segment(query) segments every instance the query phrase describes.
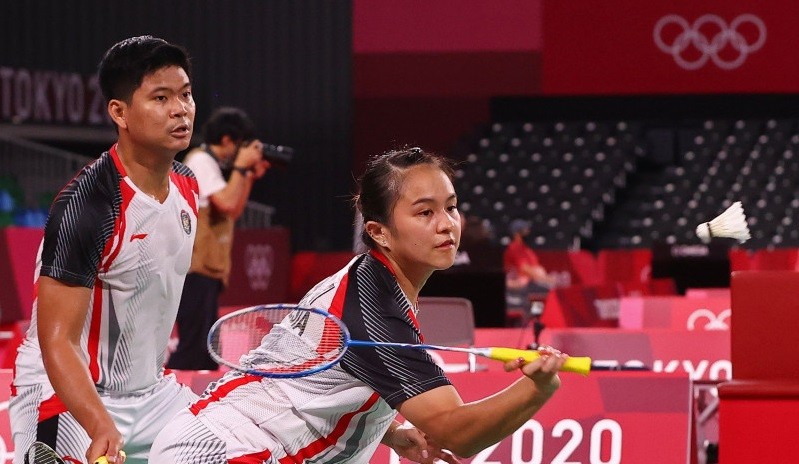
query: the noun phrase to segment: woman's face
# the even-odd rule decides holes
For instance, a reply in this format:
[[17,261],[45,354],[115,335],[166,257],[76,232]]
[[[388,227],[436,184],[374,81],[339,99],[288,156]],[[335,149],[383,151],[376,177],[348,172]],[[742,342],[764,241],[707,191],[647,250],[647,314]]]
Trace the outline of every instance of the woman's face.
[[453,264],[460,240],[461,230],[460,216],[457,207],[457,200],[453,185],[445,173],[435,166],[423,164],[408,169],[402,180],[399,195],[391,216],[391,223],[386,231],[387,247],[393,259],[405,267],[414,265],[419,271],[447,269]]

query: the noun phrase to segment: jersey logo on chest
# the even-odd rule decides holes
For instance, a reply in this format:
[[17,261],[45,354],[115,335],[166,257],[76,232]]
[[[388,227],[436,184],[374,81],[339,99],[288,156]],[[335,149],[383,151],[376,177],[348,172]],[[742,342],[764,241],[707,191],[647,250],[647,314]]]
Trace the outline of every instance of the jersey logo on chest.
[[180,216],[184,232],[188,235],[192,234],[191,233],[192,227],[190,215],[184,210],[181,210]]

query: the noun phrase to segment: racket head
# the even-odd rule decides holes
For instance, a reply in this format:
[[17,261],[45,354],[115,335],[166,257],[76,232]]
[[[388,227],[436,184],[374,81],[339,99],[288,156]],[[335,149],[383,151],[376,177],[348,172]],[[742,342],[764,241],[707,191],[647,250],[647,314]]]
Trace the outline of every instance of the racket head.
[[24,464],[66,464],[65,462],[51,447],[44,443],[36,441],[29,447],[24,456]]
[[217,320],[209,331],[207,342],[208,352],[215,361],[237,371],[269,378],[294,378],[307,376],[329,369],[338,363],[346,352],[350,338],[347,328],[339,318],[321,309],[284,304],[271,304],[247,307],[228,314]]

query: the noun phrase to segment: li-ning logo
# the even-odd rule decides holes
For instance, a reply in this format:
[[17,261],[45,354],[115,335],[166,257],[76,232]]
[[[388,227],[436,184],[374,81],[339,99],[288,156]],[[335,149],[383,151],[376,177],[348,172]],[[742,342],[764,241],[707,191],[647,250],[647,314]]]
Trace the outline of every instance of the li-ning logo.
[[687,330],[695,330],[697,321],[701,318],[706,318],[708,322],[704,326],[704,330],[729,330],[729,326],[726,321],[731,317],[731,309],[726,309],[717,314],[706,308],[700,308],[691,313],[687,320]]
[[[752,14],[741,14],[728,25],[719,15],[707,14],[700,17],[691,24],[681,16],[671,14],[663,17],[656,23],[653,32],[654,43],[665,53],[670,54],[678,65],[687,70],[697,70],[711,60],[721,69],[730,70],[741,66],[750,54],[760,49],[766,41],[767,31],[762,19]],[[667,29],[678,28],[676,37],[667,31]]]

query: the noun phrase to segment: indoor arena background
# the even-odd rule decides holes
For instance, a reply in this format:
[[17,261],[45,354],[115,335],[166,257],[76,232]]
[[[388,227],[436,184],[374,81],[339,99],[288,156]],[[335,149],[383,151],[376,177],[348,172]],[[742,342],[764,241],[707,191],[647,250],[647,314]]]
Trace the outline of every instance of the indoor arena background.
[[[198,125],[219,105],[240,106],[252,116],[264,141],[295,149],[290,165],[273,169],[253,188],[250,205],[237,230],[230,288],[223,295],[224,311],[253,304],[295,301],[316,282],[353,257],[352,188],[369,155],[397,146],[417,145],[454,158],[460,209],[492,237],[484,252],[498,256],[500,265],[459,265],[430,279],[423,296],[464,298],[473,311],[474,327],[467,327],[467,345],[526,347],[539,339],[572,354],[594,357],[595,371],[587,378],[563,374],[563,389],[526,427],[468,462],[707,463],[799,462],[799,450],[790,442],[799,430],[799,363],[795,362],[799,277],[799,130],[799,3],[784,1],[499,0],[412,0],[70,1],[2,2],[0,41],[0,384],[9,385],[14,352],[31,314],[33,262],[50,200],[71,175],[116,140],[94,74],[99,56],[113,43],[128,36],[151,34],[185,46],[192,56]],[[558,283],[548,294],[520,305],[507,303],[501,256],[515,218],[533,223],[529,242]],[[469,373],[467,360],[451,354],[440,359],[465,399],[481,397],[515,378],[486,361]],[[703,245],[693,231],[736,201],[742,201],[752,238],[744,244],[722,238]],[[12,456],[7,411],[8,388],[0,388],[0,458]],[[219,373],[179,373],[199,391]],[[381,447],[372,463],[398,462]]]

